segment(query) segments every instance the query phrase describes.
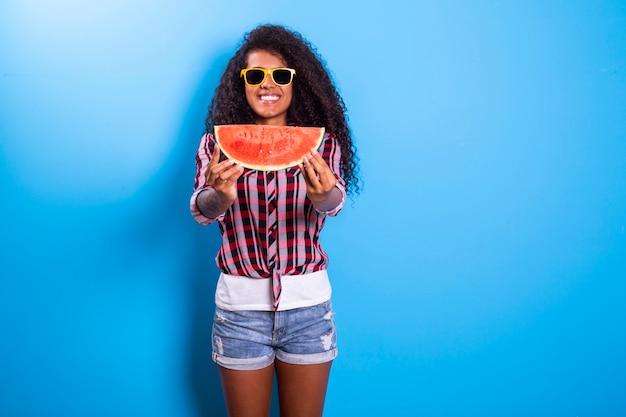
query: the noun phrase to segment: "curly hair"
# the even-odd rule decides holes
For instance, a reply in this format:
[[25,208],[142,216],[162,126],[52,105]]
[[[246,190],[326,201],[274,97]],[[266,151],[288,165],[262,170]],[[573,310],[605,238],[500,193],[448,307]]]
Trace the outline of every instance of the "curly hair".
[[345,103],[339,94],[326,68],[326,64],[311,44],[299,33],[278,25],[261,25],[244,35],[242,44],[228,63],[209,106],[206,122],[206,133],[212,133],[214,125],[231,124],[254,124],[254,115],[246,99],[243,79],[239,77],[240,69],[246,68],[248,55],[252,52],[261,50],[269,52],[282,58],[288,67],[295,68],[297,72],[294,79],[292,100],[287,113],[287,124],[298,126],[316,126],[323,127],[338,140],[342,151],[342,174],[348,193],[359,192],[359,180],[357,176],[357,166],[358,160],[347,119]]

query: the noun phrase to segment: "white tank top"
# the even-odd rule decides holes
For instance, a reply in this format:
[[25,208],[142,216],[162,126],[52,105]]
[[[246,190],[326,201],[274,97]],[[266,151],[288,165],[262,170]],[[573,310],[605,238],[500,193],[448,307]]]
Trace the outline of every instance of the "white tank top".
[[[261,279],[238,276],[221,273],[217,285],[215,296],[215,303],[219,308],[232,311],[241,310],[273,311],[273,298],[271,284],[271,279]],[[332,290],[326,269],[301,275],[287,275],[281,276],[282,289],[280,302],[278,310],[288,310],[296,308],[312,306],[330,300]]]

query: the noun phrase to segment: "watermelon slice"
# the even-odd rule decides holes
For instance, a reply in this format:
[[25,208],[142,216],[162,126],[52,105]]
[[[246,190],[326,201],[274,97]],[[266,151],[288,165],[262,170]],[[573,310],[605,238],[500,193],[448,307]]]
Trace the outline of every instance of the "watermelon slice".
[[325,130],[323,127],[307,127],[260,125],[216,125],[214,129],[215,138],[222,152],[230,159],[247,168],[264,171],[271,171],[284,169],[301,164],[305,156],[311,152],[318,149],[323,139]]

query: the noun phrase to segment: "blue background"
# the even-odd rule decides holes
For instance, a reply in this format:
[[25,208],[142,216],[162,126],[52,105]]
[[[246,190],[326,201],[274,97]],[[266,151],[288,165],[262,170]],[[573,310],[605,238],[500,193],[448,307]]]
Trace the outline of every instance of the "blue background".
[[289,25],[310,39],[328,63],[347,105],[361,161],[364,191],[328,224],[322,238],[329,253],[341,352],[333,367],[325,416],[625,416],[626,408],[626,1],[359,1],[274,2],[185,0],[3,0],[0,4],[0,234],[0,416],[44,416],[224,416],[224,407],[216,370],[210,360],[210,328],[216,272],[217,228],[197,226],[187,211],[193,181],[195,151],[201,135],[206,108],[223,68],[245,32],[263,21]]

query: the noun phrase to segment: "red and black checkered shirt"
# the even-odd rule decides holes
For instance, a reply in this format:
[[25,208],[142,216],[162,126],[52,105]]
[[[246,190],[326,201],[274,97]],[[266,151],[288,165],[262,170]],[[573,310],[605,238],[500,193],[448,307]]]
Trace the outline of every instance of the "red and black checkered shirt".
[[333,136],[326,134],[319,151],[335,175],[338,187],[343,195],[341,203],[335,209],[325,212],[317,211],[306,195],[306,184],[298,167],[268,172],[245,169],[237,184],[238,195],[231,207],[215,219],[204,217],[196,204],[197,195],[208,186],[204,175],[213,153],[215,142],[212,135],[204,135],[200,143],[196,159],[197,172],[195,177],[194,192],[190,200],[191,211],[195,220],[203,226],[217,220],[222,236],[222,244],[215,260],[221,271],[228,274],[253,278],[271,278],[274,296],[274,309],[279,305],[281,288],[280,279],[281,275],[300,275],[325,269],[329,258],[319,243],[319,236],[327,215],[335,216],[345,204],[345,184],[341,176],[341,148]]

